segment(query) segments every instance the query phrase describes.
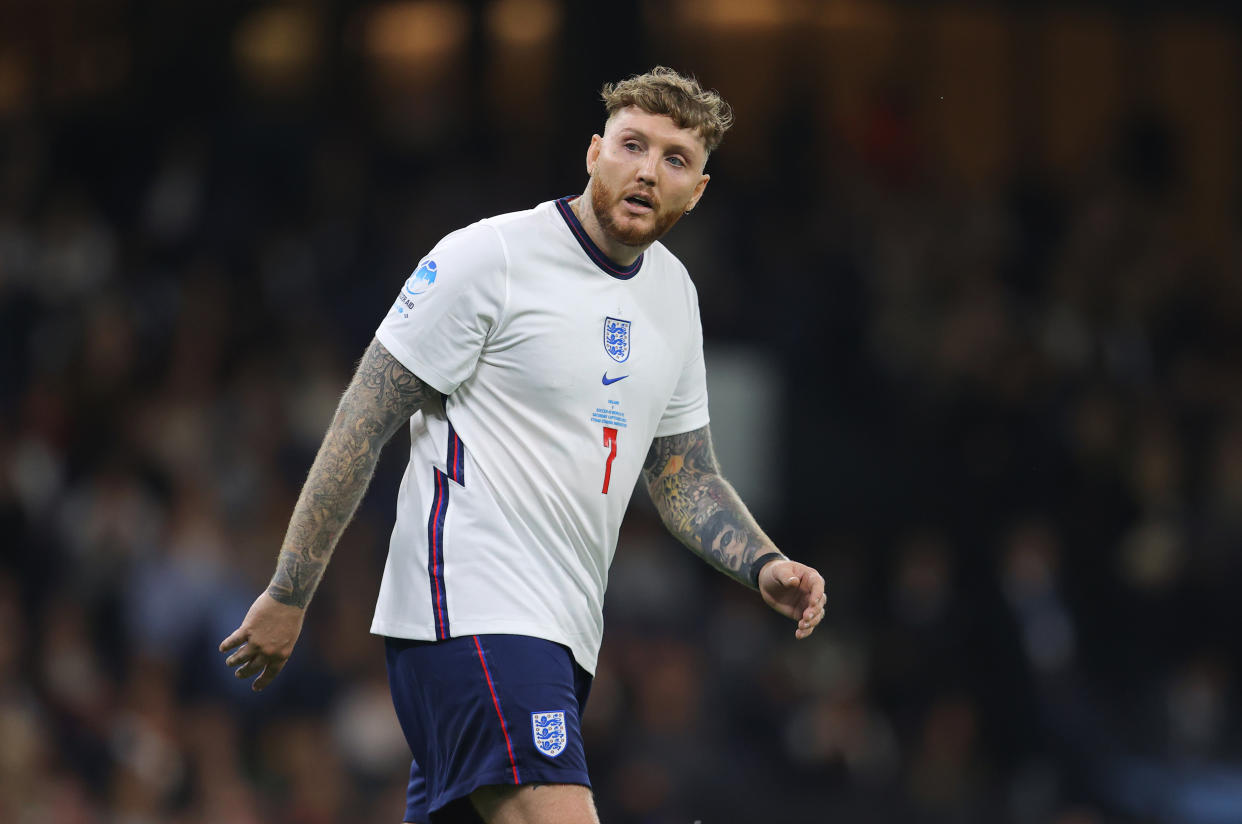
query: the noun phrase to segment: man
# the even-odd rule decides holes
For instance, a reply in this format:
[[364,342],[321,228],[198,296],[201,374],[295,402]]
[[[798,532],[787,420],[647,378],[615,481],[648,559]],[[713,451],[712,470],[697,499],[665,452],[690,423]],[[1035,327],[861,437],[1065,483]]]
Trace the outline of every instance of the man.
[[381,449],[400,425],[410,425],[411,449],[372,630],[385,637],[393,702],[414,755],[405,821],[479,820],[492,824],[596,822],[579,725],[602,637],[602,605],[608,569],[632,487],[640,472],[666,526],[695,553],[760,594],[777,611],[798,622],[796,638],[808,637],[824,615],[824,580],[815,570],[781,555],[719,472],[710,437],[698,299],[686,270],[656,239],[697,205],[709,180],[704,165],[732,122],[728,104],[690,79],[662,67],[603,89],[608,117],[603,135],[593,135],[585,158],[589,178],[584,194],[478,222],[445,237],[412,274],[359,364],[301,492],[270,585],[220,648],[240,679],[253,676],[260,691],[283,669],[300,632],[303,615],[338,539],[365,491]]

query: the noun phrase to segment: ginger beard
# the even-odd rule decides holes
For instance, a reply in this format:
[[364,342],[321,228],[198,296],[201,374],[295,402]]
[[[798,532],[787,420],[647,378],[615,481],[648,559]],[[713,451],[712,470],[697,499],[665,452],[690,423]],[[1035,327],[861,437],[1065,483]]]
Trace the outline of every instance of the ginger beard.
[[609,237],[624,245],[636,247],[646,247],[666,234],[682,215],[682,209],[666,211],[662,209],[663,204],[659,203],[660,210],[653,210],[654,225],[646,232],[637,226],[622,227],[612,216],[612,209],[623,200],[598,177],[591,182],[591,207],[600,226]]

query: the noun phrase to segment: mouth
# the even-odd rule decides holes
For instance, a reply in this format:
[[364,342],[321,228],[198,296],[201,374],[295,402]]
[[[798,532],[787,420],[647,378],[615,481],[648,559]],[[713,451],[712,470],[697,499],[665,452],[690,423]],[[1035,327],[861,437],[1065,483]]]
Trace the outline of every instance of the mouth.
[[624,198],[624,202],[630,207],[630,210],[636,213],[645,213],[653,211],[654,207],[654,201],[640,195],[632,195]]

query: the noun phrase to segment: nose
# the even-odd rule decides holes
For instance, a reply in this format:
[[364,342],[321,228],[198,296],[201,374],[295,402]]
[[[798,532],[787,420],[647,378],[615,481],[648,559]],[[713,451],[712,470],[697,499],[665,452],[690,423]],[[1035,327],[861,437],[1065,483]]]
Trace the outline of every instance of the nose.
[[637,175],[638,180],[647,185],[654,187],[657,180],[658,158],[657,153],[653,152],[648,152],[643,161],[638,168]]

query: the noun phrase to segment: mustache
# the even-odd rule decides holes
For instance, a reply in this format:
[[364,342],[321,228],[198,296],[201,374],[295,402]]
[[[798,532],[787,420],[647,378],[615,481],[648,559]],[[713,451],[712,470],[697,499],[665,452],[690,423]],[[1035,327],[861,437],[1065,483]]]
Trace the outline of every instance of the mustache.
[[650,207],[657,208],[660,204],[653,190],[637,190],[623,194],[621,199],[626,200],[632,198],[636,198],[646,202]]

